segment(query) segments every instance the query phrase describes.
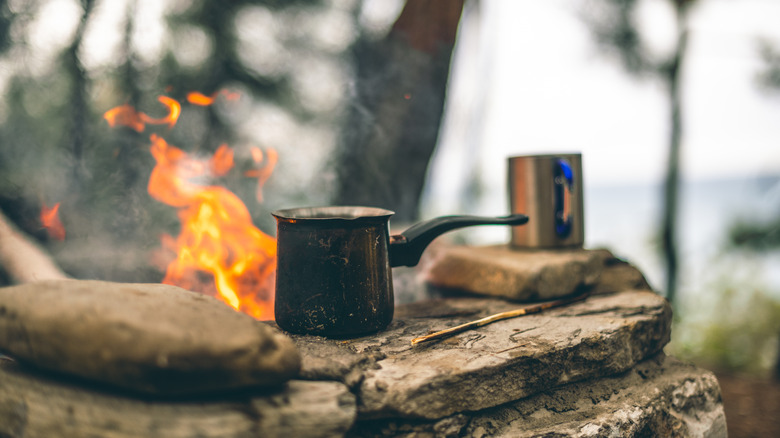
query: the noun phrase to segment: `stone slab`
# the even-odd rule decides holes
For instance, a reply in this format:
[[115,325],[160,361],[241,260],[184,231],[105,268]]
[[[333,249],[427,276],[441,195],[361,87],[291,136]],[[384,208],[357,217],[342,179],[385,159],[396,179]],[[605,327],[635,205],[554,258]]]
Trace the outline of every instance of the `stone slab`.
[[135,284],[74,280],[61,280],[24,284],[0,289],[0,351],[16,359],[46,370],[70,374],[136,391],[161,394],[197,393],[260,385],[279,385],[297,375],[300,365],[299,355],[291,340],[271,326],[238,312],[212,297],[163,284]]
[[497,322],[440,342],[411,347],[410,340],[425,333],[447,328],[492,314],[517,308],[519,304],[493,298],[468,297],[422,302],[398,307],[396,319],[387,330],[376,335],[350,340],[338,340],[300,336],[292,337],[302,354],[302,375],[312,379],[334,379],[347,383],[358,396],[360,418],[400,417],[438,419],[460,412],[482,410],[526,397],[573,382],[613,375],[626,371],[642,360],[659,352],[670,339],[671,310],[666,300],[650,291],[626,291],[617,294],[592,296],[585,301],[537,314]]
[[645,277],[639,269],[628,261],[615,256],[609,250],[603,249],[594,250],[604,259],[604,265],[598,280],[591,290],[591,294],[599,294],[617,292],[625,290],[652,290],[652,289]]
[[434,253],[427,258],[423,270],[423,279],[435,287],[461,290],[483,295],[497,296],[516,301],[528,301],[547,300],[562,297],[596,284],[603,269],[605,253],[601,251],[578,249],[554,250],[540,250],[514,249],[506,245],[493,246],[455,246],[437,247]]
[[79,438],[83,437],[124,438],[150,437],[171,438],[308,437],[341,436],[353,425],[356,415],[355,396],[349,392],[346,386],[337,382],[290,381],[282,391],[263,395],[248,392],[230,397],[193,399],[179,401],[137,398],[100,389],[31,371],[7,360],[0,360],[0,437],[44,437]]
[[642,362],[627,372],[616,376],[570,384],[554,390],[549,390],[506,405],[474,413],[460,414],[431,422],[412,422],[401,420],[358,422],[350,432],[350,436],[371,437],[408,436],[450,436],[489,437],[500,436],[523,437],[605,437],[609,436],[630,437],[726,437],[726,422],[718,382],[712,373],[661,354]]

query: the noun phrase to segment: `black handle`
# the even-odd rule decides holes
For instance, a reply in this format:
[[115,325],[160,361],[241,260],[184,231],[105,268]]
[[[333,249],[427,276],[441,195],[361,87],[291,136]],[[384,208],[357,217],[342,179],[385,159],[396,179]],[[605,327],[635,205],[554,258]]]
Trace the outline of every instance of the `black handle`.
[[529,217],[520,213],[503,217],[457,216],[445,216],[436,218],[416,224],[406,230],[399,235],[392,236],[389,251],[389,258],[391,267],[400,266],[415,266],[419,261],[425,248],[439,235],[452,230],[475,225],[522,225],[528,222]]

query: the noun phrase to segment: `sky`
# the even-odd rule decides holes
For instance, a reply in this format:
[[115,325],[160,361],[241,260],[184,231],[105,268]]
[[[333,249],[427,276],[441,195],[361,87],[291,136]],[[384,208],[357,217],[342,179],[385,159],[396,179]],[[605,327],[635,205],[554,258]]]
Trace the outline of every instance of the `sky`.
[[[637,79],[625,74],[616,58],[610,57],[596,46],[580,14],[594,1],[588,0],[505,1],[483,0],[479,13],[469,12],[462,23],[454,59],[445,120],[426,195],[432,212],[452,210],[475,170],[482,189],[488,192],[506,191],[506,157],[537,153],[582,152],[585,185],[645,184],[662,181],[666,163],[669,131],[667,99],[662,82],[651,78]],[[689,55],[683,70],[683,117],[682,172],[685,179],[706,179],[763,174],[780,175],[780,93],[759,88],[755,79],[763,67],[757,44],[761,38],[774,42],[780,49],[780,2],[765,0],[703,0],[691,14]],[[639,23],[653,53],[662,54],[671,49],[674,39],[673,14],[666,0],[642,0]]]

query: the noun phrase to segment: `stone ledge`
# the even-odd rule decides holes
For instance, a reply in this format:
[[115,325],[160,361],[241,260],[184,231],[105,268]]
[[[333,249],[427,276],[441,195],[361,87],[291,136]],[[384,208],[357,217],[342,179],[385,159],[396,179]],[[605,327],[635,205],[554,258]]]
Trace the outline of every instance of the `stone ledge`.
[[5,359],[0,361],[0,437],[74,437],[97,436],[111,438],[162,437],[167,438],[193,438],[303,437],[342,436],[354,423],[356,416],[355,398],[342,383],[334,382],[290,381],[283,391],[275,393],[255,393],[239,396],[178,401],[170,400],[143,399],[81,385],[70,383],[66,380],[26,370],[17,364]]
[[393,436],[465,436],[478,437],[501,436],[524,437],[593,437],[614,436],[629,437],[652,436],[677,437],[726,437],[726,421],[717,380],[712,373],[659,354],[621,375],[571,384],[558,389],[546,391],[512,403],[478,412],[456,415],[432,422],[396,419],[380,421],[358,422],[348,436],[372,437]]
[[453,326],[488,315],[517,308],[516,304],[493,298],[456,298],[399,306],[396,319],[388,330],[372,336],[351,340],[334,340],[295,335],[295,342],[301,352],[304,377],[311,379],[339,380],[349,385],[358,398],[359,417],[364,418],[400,417],[438,419],[460,412],[482,410],[533,395],[550,388],[577,381],[612,375],[628,370],[638,362],[661,351],[670,338],[671,310],[665,299],[648,291],[628,291],[611,295],[592,296],[585,301],[542,313],[498,322],[434,344],[411,347],[410,340],[419,335]]
[[477,294],[501,297],[516,301],[548,300],[569,295],[583,288],[595,285],[604,267],[608,252],[581,249],[541,250],[518,250],[505,245],[493,246],[452,246],[438,247],[427,257],[423,267],[423,278],[430,284],[439,288],[462,290]]

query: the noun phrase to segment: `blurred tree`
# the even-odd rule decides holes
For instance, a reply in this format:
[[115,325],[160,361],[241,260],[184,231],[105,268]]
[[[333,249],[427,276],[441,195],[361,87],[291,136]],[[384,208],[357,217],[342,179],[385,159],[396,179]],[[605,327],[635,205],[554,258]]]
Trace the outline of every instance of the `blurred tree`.
[[427,168],[436,144],[445,98],[450,62],[463,6],[463,0],[409,0],[390,31],[384,38],[376,40],[365,34],[361,35],[351,48],[357,77],[350,100],[347,118],[333,165],[337,176],[334,200],[335,204],[377,206],[396,211],[395,219],[403,223],[417,220],[420,197]]
[[765,223],[748,223],[740,222],[733,225],[729,231],[729,242],[734,247],[759,252],[780,249],[780,216],[772,221]]
[[[752,271],[743,272],[732,257],[735,252],[740,252],[739,257],[754,256],[763,257],[780,250],[780,209],[771,217],[761,219],[741,219],[731,224],[727,230],[725,244],[720,254],[709,262],[711,271],[721,273],[707,288],[711,298],[703,302],[694,298],[686,300],[685,307],[695,306],[695,312],[708,317],[681,321],[675,333],[682,333],[684,339],[679,342],[673,341],[671,347],[680,350],[673,353],[721,370],[742,373],[765,373],[769,367],[773,378],[780,382],[780,303],[777,299],[777,293],[761,282],[761,276]],[[757,76],[757,85],[765,91],[780,91],[780,53],[767,41],[761,41],[757,47],[765,62],[764,67]],[[770,177],[766,179],[772,186],[777,184],[777,177]],[[773,351],[777,356],[771,357]]]
[[669,101],[670,132],[666,176],[664,182],[664,206],[661,221],[660,232],[663,252],[666,264],[666,296],[674,306],[677,286],[677,276],[679,261],[676,232],[680,171],[679,165],[681,143],[683,132],[681,92],[681,70],[685,59],[688,36],[688,14],[696,0],[669,0],[674,10],[676,25],[676,41],[672,53],[667,57],[659,57],[651,54],[636,22],[639,0],[593,0],[594,7],[585,18],[597,42],[604,48],[611,52],[615,50],[624,68],[630,73],[637,76],[650,75],[661,79],[665,83]]
[[61,63],[70,83],[69,95],[67,99],[70,109],[68,113],[68,133],[63,138],[66,143],[63,147],[71,152],[74,164],[72,168],[74,172],[74,189],[79,193],[82,180],[82,176],[84,172],[83,151],[84,144],[88,142],[86,138],[89,134],[93,111],[91,112],[88,94],[89,78],[80,58],[79,53],[84,37],[87,23],[94,8],[94,0],[81,0],[82,14],[80,18],[72,41],[66,48],[63,54]]
[[0,5],[0,54],[5,53],[13,44],[13,39],[11,33],[12,26],[18,13],[10,8],[7,1],[3,1]]
[[[145,146],[149,138],[130,129],[110,130],[101,119],[102,112],[115,105],[129,103],[151,113],[162,111],[154,99],[169,86],[172,97],[183,99],[185,92],[195,90],[208,94],[225,87],[240,86],[255,95],[290,106],[290,86],[286,75],[267,77],[252,72],[241,63],[234,20],[248,7],[263,7],[272,11],[321,6],[320,0],[237,0],[229,2],[198,0],[173,8],[168,21],[172,34],[181,26],[199,30],[212,45],[197,66],[181,64],[175,55],[181,40],[174,38],[158,42],[164,46],[158,59],[138,56],[138,0],[128,0],[126,9],[117,12],[124,21],[119,47],[104,64],[84,62],[91,54],[87,41],[107,16],[96,11],[110,7],[107,0],[81,0],[71,6],[76,9],[73,31],[56,41],[35,42],[35,36],[57,31],[42,27],[51,14],[62,12],[63,1],[0,2],[0,60],[7,75],[1,78],[4,91],[0,116],[0,207],[20,228],[47,244],[62,266],[78,277],[141,281],[158,279],[159,273],[138,273],[138,263],[148,264],[148,248],[157,245],[160,232],[176,233],[176,212],[146,196],[146,183],[154,162]],[[203,108],[205,119],[193,120],[201,135],[194,147],[213,151],[220,143],[235,140],[235,127],[214,107]],[[49,205],[62,201],[60,212],[69,237],[64,243],[48,242],[38,217],[42,202]],[[102,242],[102,248],[89,247],[88,241]],[[68,15],[59,18],[64,28],[69,25]],[[136,248],[144,249],[135,256],[128,256]]]
[[[732,226],[729,236],[729,242],[735,247],[757,252],[780,251],[780,209],[778,215],[772,220],[767,222],[737,223]],[[758,77],[760,86],[776,92],[780,90],[780,51],[768,41],[761,41],[758,46],[765,63],[765,67]],[[780,336],[778,336],[778,346],[777,355],[773,371],[774,380],[780,381]]]
[[[0,61],[8,74],[0,78],[4,91],[0,114],[0,208],[25,231],[47,243],[38,218],[41,205],[61,202],[60,215],[68,233],[65,242],[48,242],[48,248],[67,271],[76,277],[114,280],[155,281],[160,273],[138,272],[138,264],[148,263],[150,249],[157,246],[159,233],[177,233],[176,211],[151,199],[144,189],[154,162],[147,149],[148,133],[140,134],[131,129],[110,129],[100,117],[110,107],[126,102],[156,117],[163,110],[155,99],[162,92],[181,101],[189,90],[209,94],[224,88],[239,89],[246,99],[242,107],[253,116],[238,115],[216,105],[184,111],[176,129],[164,134],[174,144],[193,152],[211,153],[223,142],[232,144],[255,129],[252,117],[270,107],[276,117],[269,125],[276,132],[287,131],[281,141],[297,141],[309,126],[311,148],[329,148],[329,134],[344,132],[335,164],[337,174],[336,202],[364,203],[398,209],[400,219],[414,219],[425,171],[437,137],[449,67],[463,0],[410,0],[388,34],[372,40],[366,32],[354,45],[351,34],[357,31],[362,2],[326,0],[252,0],[171,2],[165,12],[160,37],[149,43],[150,11],[148,2],[128,0],[123,9],[112,10],[109,0],[81,0],[74,2],[37,0],[0,3]],[[335,105],[312,105],[303,92],[340,90],[322,82],[326,79],[355,85],[354,96],[341,96]],[[338,73],[335,78],[306,70],[325,58]],[[247,202],[255,198],[252,181],[233,189]],[[280,162],[294,154],[310,161],[309,150],[280,151]],[[280,47],[276,59],[263,59],[269,44]],[[324,184],[295,190],[322,193]],[[340,28],[318,27],[324,16]],[[46,33],[59,35],[42,43],[34,38]],[[289,183],[275,196],[292,196]],[[336,32],[344,43],[325,43]],[[106,56],[91,53],[97,47],[110,49]],[[55,27],[45,25],[62,12]],[[97,32],[113,32],[111,39]],[[221,183],[235,183],[227,175]],[[280,144],[258,144],[262,147],[276,147]]]
[[776,90],[774,91],[780,90],[780,50],[775,47],[768,41],[759,41],[759,50],[765,63],[764,71],[759,74],[759,83],[766,88]]
[[[271,9],[297,8],[303,5],[320,4],[319,0],[299,0],[286,2],[277,0],[235,0],[227,2],[212,0],[193,1],[191,6],[180,12],[168,16],[168,23],[173,33],[184,38],[195,29],[204,33],[211,45],[195,49],[207,51],[205,58],[196,69],[185,65],[177,59],[175,51],[183,49],[177,44],[172,44],[161,62],[159,84],[176,87],[172,92],[175,97],[184,98],[183,93],[194,90],[210,93],[229,86],[242,85],[256,97],[279,101],[286,100],[285,92],[289,92],[289,76],[283,75],[274,77],[261,75],[248,69],[240,60],[235,21],[237,16],[251,6],[260,6]],[[205,125],[206,131],[197,145],[213,152],[220,143],[235,141],[235,131],[230,129],[223,118],[218,115],[214,106],[205,108],[207,119]]]

